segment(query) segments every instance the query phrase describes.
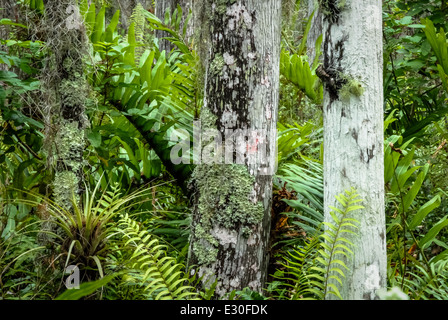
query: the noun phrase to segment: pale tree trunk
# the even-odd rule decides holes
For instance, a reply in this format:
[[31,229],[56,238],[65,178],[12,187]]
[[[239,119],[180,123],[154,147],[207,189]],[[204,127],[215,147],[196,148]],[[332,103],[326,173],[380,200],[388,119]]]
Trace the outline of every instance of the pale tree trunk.
[[[353,217],[360,221],[358,236],[349,238],[354,242],[354,257],[347,262],[346,279],[342,278],[343,282],[341,294],[344,299],[376,299],[376,290],[386,287],[386,272],[387,271],[384,200],[383,137],[383,77],[382,68],[383,64],[382,37],[382,9],[380,0],[351,0],[341,7],[338,1],[324,1],[321,9],[324,15],[323,29],[324,35],[323,53],[324,65],[319,73],[325,84],[324,103],[324,183],[325,221],[333,222],[329,212],[329,205],[340,207],[334,197],[353,187],[357,190],[363,200],[362,206],[366,207]],[[327,295],[328,300],[335,297]]]
[[[272,197],[272,177],[275,167],[277,109],[278,107],[281,0],[240,0],[234,1],[204,0],[201,15],[203,35],[200,43],[203,65],[205,72],[204,104],[201,111],[202,143],[198,145],[202,153],[202,161],[196,167],[192,176],[195,198],[191,235],[189,265],[194,267],[206,286],[218,280],[215,295],[221,297],[233,290],[239,290],[246,287],[261,292],[267,275],[268,259],[268,244],[270,229],[270,212]],[[241,140],[245,128],[249,137],[248,141]],[[266,155],[254,154],[265,149]],[[244,152],[251,156],[247,159],[243,159]],[[212,164],[221,161],[227,164]],[[222,144],[217,137],[222,137]],[[225,145],[224,150],[218,146]],[[215,146],[211,141],[220,144]]]

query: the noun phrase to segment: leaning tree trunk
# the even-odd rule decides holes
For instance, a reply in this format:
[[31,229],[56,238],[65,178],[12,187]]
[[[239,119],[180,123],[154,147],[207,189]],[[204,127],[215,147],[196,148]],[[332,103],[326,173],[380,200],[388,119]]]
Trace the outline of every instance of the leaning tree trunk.
[[41,79],[45,104],[43,112],[47,130],[46,134],[50,166],[54,168],[55,176],[53,183],[53,197],[56,203],[67,210],[72,210],[73,195],[79,199],[83,189],[83,154],[86,143],[84,135],[84,130],[88,123],[85,113],[85,107],[88,90],[88,86],[85,74],[83,58],[86,53],[87,40],[84,27],[80,21],[73,21],[73,13],[78,10],[76,0],[46,0],[45,5],[45,18],[42,24],[38,27],[45,38],[44,40],[50,52]]
[[215,295],[221,297],[233,290],[248,287],[261,293],[267,275],[272,179],[275,164],[277,107],[278,108],[281,2],[277,0],[230,0],[226,1],[204,0],[201,20],[203,35],[200,44],[205,75],[204,102],[201,112],[200,123],[196,123],[195,142],[195,161],[197,165],[192,176],[195,197],[191,235],[189,265],[194,267],[203,278],[203,285],[210,285],[218,279]]
[[347,1],[327,0],[321,2],[321,9],[324,15],[323,30],[324,34],[323,55],[323,67],[318,71],[325,85],[324,102],[324,184],[325,220],[333,222],[329,212],[329,205],[338,207],[335,196],[353,187],[357,190],[363,200],[364,210],[354,217],[361,222],[357,237],[349,238],[355,243],[353,259],[347,261],[348,270],[343,281],[341,293],[344,299],[376,299],[376,290],[386,286],[386,239],[384,203],[383,135],[383,77],[382,68],[383,64],[382,37],[382,8],[380,0],[351,0]]

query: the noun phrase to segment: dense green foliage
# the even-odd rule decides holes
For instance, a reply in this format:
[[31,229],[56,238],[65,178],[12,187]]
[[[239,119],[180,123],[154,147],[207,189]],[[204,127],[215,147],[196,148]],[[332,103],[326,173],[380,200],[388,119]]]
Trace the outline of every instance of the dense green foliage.
[[[191,164],[173,164],[170,157],[175,143],[170,138],[175,130],[190,138],[193,134],[193,120],[199,118],[201,103],[199,59],[192,40],[186,36],[188,20],[180,8],[167,13],[163,22],[140,5],[134,9],[128,31],[119,24],[120,10],[108,19],[104,1],[79,0],[80,14],[85,23],[89,51],[84,60],[89,87],[86,112],[89,125],[85,133],[88,144],[83,153],[85,180],[83,199],[73,201],[73,210],[64,209],[52,200],[54,173],[49,153],[54,147],[47,138],[50,131],[40,101],[45,94],[41,85],[44,62],[51,52],[39,35],[39,21],[45,13],[44,1],[22,1],[18,2],[18,20],[1,19],[0,26],[8,29],[8,37],[0,40],[0,299],[212,299],[215,284],[200,289],[198,276],[186,270],[189,245],[190,209],[188,184],[193,168]],[[447,102],[448,98],[448,6],[444,0],[383,0],[384,37],[385,175],[388,264],[388,288],[397,287],[412,299],[448,299],[448,255],[448,160]],[[339,288],[327,280],[343,278],[346,265],[338,258],[352,255],[351,244],[341,232],[356,232],[356,214],[363,212],[354,189],[338,197],[341,208],[333,208],[333,224],[323,224],[322,85],[317,75],[322,37],[316,38],[317,58],[309,62],[306,45],[312,19],[301,19],[306,6],[299,1],[285,0],[280,71],[280,98],[278,132],[278,171],[274,181],[271,261],[269,282],[263,295],[247,290],[229,293],[228,299],[322,299],[330,294],[340,297]],[[76,264],[82,272],[81,290],[65,290],[65,267]],[[170,52],[160,51],[154,30],[162,30],[175,48]]]

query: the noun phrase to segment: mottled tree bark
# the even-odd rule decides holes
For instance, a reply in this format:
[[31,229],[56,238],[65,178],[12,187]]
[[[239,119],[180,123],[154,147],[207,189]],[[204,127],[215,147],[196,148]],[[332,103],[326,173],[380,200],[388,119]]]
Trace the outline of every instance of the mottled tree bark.
[[[158,18],[163,22],[165,18],[165,14],[167,9],[170,9],[170,15],[176,6],[177,8],[178,0],[157,0],[156,4],[155,13]],[[169,52],[173,49],[173,45],[168,41],[161,38],[168,36],[167,32],[162,31],[158,30],[156,32],[156,36],[159,40],[159,47],[160,51],[164,51]]]
[[45,5],[45,20],[39,28],[45,36],[44,40],[50,51],[41,79],[45,104],[44,112],[47,131],[46,134],[49,151],[50,166],[54,168],[55,174],[53,185],[53,197],[56,203],[67,210],[72,208],[73,195],[79,198],[83,190],[83,154],[86,143],[84,135],[84,130],[88,123],[85,113],[85,107],[88,91],[88,85],[85,76],[84,63],[83,59],[86,52],[87,39],[84,26],[71,23],[70,17],[74,10],[67,10],[70,8],[75,9],[77,5],[77,0],[46,0]]
[[[355,245],[353,259],[346,262],[349,270],[344,270],[346,277],[342,279],[343,283],[341,294],[344,299],[376,299],[376,290],[386,287],[386,270],[387,266],[384,197],[383,116],[383,88],[382,11],[381,0],[368,0],[364,1],[352,0],[344,2],[335,0],[320,1],[324,16],[323,25],[324,38],[323,49],[323,68],[326,75],[321,77],[325,83],[324,104],[324,186],[325,220],[332,221],[329,206],[338,206],[335,196],[353,187],[357,190],[363,200],[362,204],[365,208],[353,217],[361,221],[357,236],[353,237],[349,235]],[[327,295],[328,300],[335,297]]]
[[[9,19],[13,21],[13,22],[17,22],[16,19],[16,5],[15,1],[5,0],[0,0],[0,19]],[[1,25],[0,28],[0,38],[3,39],[8,39],[9,37],[10,27],[6,25]]]
[[[270,212],[272,197],[272,178],[275,168],[277,110],[278,106],[280,40],[281,32],[281,2],[276,0],[232,0],[226,1],[204,0],[201,13],[202,38],[200,42],[203,65],[205,72],[204,102],[201,111],[202,142],[198,148],[203,158],[196,167],[191,180],[195,193],[189,263],[203,277],[203,283],[208,286],[217,279],[216,296],[221,297],[233,290],[248,288],[261,292],[267,275],[268,257],[268,244],[270,228]],[[247,141],[239,135],[245,131],[248,137]],[[219,142],[219,137],[224,137],[220,146],[213,144]],[[208,145],[210,135],[215,141]],[[265,155],[256,154],[265,149]],[[210,145],[213,150],[210,154]]]

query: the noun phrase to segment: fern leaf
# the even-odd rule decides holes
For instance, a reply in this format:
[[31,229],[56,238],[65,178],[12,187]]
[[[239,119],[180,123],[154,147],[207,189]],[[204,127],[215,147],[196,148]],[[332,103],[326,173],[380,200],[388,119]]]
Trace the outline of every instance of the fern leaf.
[[174,258],[168,255],[166,250],[166,246],[159,244],[159,240],[151,235],[145,230],[140,230],[139,224],[126,215],[120,220],[119,225],[123,230],[124,241],[125,247],[132,251],[128,263],[139,275],[140,285],[144,287],[144,291],[147,296],[156,300],[198,298],[198,294],[193,287],[184,284],[189,282],[185,276],[184,272],[180,271],[182,269],[182,265],[176,263]]

